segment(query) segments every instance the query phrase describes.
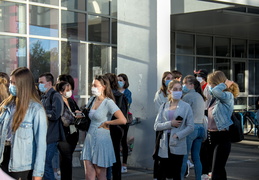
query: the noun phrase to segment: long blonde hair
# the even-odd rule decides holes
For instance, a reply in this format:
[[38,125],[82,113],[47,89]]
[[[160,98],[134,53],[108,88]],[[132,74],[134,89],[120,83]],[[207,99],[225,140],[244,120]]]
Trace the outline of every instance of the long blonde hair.
[[8,90],[7,88],[8,82],[9,81],[5,78],[0,77],[0,90],[1,88],[0,95],[0,103],[9,96]]
[[[212,73],[211,72],[208,76],[208,80],[207,81],[208,83],[216,86],[217,85],[221,83],[226,83],[224,82],[228,79],[227,78],[223,72],[221,71],[216,71]],[[224,91],[228,91],[232,93],[235,98],[238,97],[240,90],[239,92],[239,87],[237,83],[234,82],[230,87],[225,89]]]
[[40,103],[40,99],[36,89],[33,76],[31,72],[28,68],[24,67],[19,67],[12,72],[10,76],[14,76],[16,81],[15,84],[17,92],[16,96],[11,95],[6,99],[3,102],[0,107],[0,112],[3,112],[4,108],[4,106],[8,105],[13,102],[15,103],[16,110],[15,110],[13,118],[12,131],[16,131],[22,122],[29,106],[30,100]]

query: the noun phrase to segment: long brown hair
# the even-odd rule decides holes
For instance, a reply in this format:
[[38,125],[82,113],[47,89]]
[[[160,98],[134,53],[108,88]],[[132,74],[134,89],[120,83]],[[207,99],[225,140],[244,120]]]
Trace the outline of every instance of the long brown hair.
[[[217,85],[221,83],[226,83],[224,82],[228,79],[227,78],[223,72],[221,71],[216,71],[214,72],[209,74],[208,77],[208,81],[207,81],[208,83],[216,86]],[[237,83],[234,82],[230,87],[225,89],[224,91],[228,91],[232,93],[235,98],[238,97],[240,90],[239,92],[239,87]]]
[[205,102],[206,100],[206,98],[203,93],[200,83],[195,77],[196,76],[190,75],[186,75],[188,76],[184,77],[183,82],[184,83],[190,82],[189,83],[194,85],[194,87],[195,91],[199,93],[202,97],[204,100]]
[[5,105],[8,105],[13,102],[15,103],[16,110],[15,110],[13,118],[12,131],[16,131],[22,122],[29,106],[30,100],[32,100],[41,104],[35,85],[33,76],[31,72],[28,68],[24,67],[19,67],[12,72],[10,76],[14,76],[16,81],[15,84],[17,92],[16,96],[11,95],[6,99],[3,102],[0,107],[0,112],[2,112]]
[[9,96],[7,86],[8,82],[6,78],[4,78],[0,77],[0,90],[1,88],[0,93],[0,103]]
[[165,84],[165,79],[169,73],[170,74],[173,76],[172,72],[168,71],[166,71],[165,73],[164,71],[161,82],[162,84],[160,88],[160,90],[163,94],[165,98],[167,95],[167,86]]
[[115,99],[113,94],[112,91],[108,77],[104,75],[96,75],[95,78],[95,80],[97,80],[102,84],[100,85],[105,86],[104,95],[104,96],[109,98],[112,99],[115,103]]

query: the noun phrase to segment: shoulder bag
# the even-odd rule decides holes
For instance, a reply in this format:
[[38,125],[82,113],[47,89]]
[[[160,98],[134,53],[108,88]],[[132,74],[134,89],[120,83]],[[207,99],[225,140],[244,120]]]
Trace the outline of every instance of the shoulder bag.
[[95,97],[94,97],[88,107],[83,109],[82,112],[84,116],[85,117],[80,118],[76,118],[74,123],[76,128],[82,131],[88,131],[89,127],[90,127],[91,119],[89,117],[89,113],[92,106],[92,104],[95,99]]

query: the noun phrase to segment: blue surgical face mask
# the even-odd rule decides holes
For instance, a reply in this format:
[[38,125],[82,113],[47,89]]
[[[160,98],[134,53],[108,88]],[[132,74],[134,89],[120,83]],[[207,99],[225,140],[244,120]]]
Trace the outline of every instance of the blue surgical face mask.
[[47,87],[46,89],[45,84],[41,83],[39,85],[39,90],[43,93],[45,93],[47,91]]
[[15,86],[11,84],[9,86],[9,90],[10,94],[12,94],[14,96],[18,95],[17,94],[16,86]]
[[212,89],[214,89],[210,86],[208,86],[209,91],[210,95],[214,95],[212,93]]
[[187,93],[191,90],[189,89],[188,89],[186,85],[183,85],[182,88],[183,93]]
[[182,91],[172,91],[172,95],[173,99],[177,100],[181,99],[182,95]]
[[168,87],[168,84],[173,80],[166,80],[165,83],[166,87]]
[[119,88],[123,88],[124,86],[124,82],[120,81],[118,81],[118,84]]

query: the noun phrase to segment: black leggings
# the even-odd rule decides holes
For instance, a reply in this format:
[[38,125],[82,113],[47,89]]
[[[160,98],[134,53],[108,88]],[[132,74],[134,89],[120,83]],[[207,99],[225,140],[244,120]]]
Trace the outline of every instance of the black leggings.
[[123,125],[119,126],[122,127],[123,131],[123,136],[121,142],[122,150],[123,162],[122,160],[123,164],[127,164],[128,152],[128,148],[127,137],[129,126],[129,124],[125,124],[127,125]]
[[113,180],[121,180],[121,168],[120,151],[120,143],[122,138],[122,134],[123,132],[121,128],[119,126],[113,125],[114,126],[110,126],[110,133],[114,149],[116,161],[117,162],[113,163],[112,170]]
[[11,146],[5,146],[3,157],[3,162],[1,164],[1,169],[7,174],[13,178],[17,180],[19,179],[22,180],[27,180],[28,176],[28,175],[32,170],[17,172],[9,172],[8,169],[9,159],[10,161]]

